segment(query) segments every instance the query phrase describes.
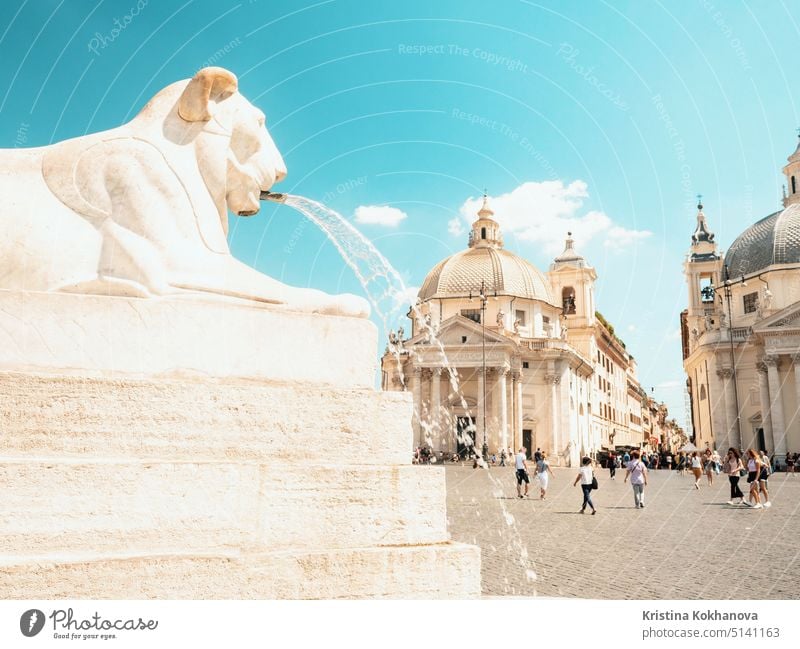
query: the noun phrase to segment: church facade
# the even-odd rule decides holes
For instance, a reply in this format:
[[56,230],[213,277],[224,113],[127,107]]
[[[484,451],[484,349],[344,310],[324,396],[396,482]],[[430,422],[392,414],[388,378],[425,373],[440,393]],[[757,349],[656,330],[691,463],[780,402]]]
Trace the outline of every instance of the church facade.
[[681,316],[683,360],[692,407],[692,421],[696,446],[715,447],[723,453],[729,446],[766,450],[782,464],[788,451],[800,451],[800,147],[799,143],[784,169],[788,190],[784,190],[783,209],[763,218],[745,230],[733,243],[725,255],[718,250],[714,235],[707,226],[702,204],[698,205],[697,224],[684,267],[690,303]]
[[411,335],[406,339],[393,333],[381,362],[383,389],[411,391],[414,404],[414,445],[447,454],[493,453],[525,446],[530,454],[539,447],[555,464],[576,466],[583,455],[593,456],[605,449],[643,446],[642,405],[647,399],[637,381],[635,362],[607,323],[596,316],[594,285],[598,274],[576,251],[569,237],[564,252],[554,260],[547,274],[504,248],[502,234],[486,198],[469,235],[468,248],[439,262],[428,274],[419,291],[417,303],[410,311]]

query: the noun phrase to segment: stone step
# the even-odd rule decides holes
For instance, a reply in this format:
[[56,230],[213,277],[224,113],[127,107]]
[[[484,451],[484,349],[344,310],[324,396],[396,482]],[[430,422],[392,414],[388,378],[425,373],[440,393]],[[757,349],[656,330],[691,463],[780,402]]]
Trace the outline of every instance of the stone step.
[[480,551],[478,547],[455,543],[407,547],[358,548],[317,551],[293,551],[235,555],[137,557],[133,556],[87,561],[54,560],[32,564],[0,560],[0,596],[4,599],[41,600],[46,599],[347,599],[397,599],[472,598],[480,596]]
[[183,553],[249,552],[288,549],[342,548],[439,543],[447,541],[444,470],[437,467],[402,466],[395,467],[204,462],[108,462],[19,460],[0,462],[0,546],[3,555],[37,561],[68,553],[92,552],[94,558],[130,553],[148,555]]
[[7,372],[0,372],[0,457],[130,458],[159,460],[280,462],[396,465],[409,463],[412,442],[410,393],[378,392],[371,389],[339,389],[237,379],[189,378],[109,379]]

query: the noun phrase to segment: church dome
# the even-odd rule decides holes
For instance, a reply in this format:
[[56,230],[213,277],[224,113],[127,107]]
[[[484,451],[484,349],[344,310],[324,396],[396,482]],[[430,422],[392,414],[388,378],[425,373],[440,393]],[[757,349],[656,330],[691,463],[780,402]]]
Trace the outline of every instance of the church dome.
[[434,298],[462,297],[479,293],[482,280],[487,292],[554,303],[548,281],[544,274],[526,260],[504,249],[498,223],[492,219],[493,213],[489,208],[487,200],[484,196],[484,203],[473,226],[469,239],[469,248],[442,260],[429,272],[421,286],[418,296],[422,301]]
[[782,211],[774,213],[760,220],[748,228],[733,242],[725,258],[729,276],[734,277],[756,273],[772,265],[800,263],[800,203],[791,203]]

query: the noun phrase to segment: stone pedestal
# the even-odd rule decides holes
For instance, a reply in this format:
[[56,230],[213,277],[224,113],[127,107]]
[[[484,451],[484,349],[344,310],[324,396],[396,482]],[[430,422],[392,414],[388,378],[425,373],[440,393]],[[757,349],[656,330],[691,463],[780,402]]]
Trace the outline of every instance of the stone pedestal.
[[372,388],[377,332],[365,319],[291,313],[272,308],[232,304],[0,292],[0,597],[27,599],[80,598],[460,598],[480,595],[479,549],[447,540],[443,469],[410,466],[412,404],[407,393],[378,393]]

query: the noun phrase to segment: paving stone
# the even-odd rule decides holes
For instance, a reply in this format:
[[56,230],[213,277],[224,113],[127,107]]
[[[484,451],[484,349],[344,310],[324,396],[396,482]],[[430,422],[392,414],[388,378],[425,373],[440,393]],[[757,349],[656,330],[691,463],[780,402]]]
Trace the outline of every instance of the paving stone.
[[[769,479],[772,508],[763,511],[728,506],[729,488],[727,477],[720,474],[709,488],[704,477],[700,490],[693,489],[693,478],[665,470],[651,472],[643,509],[634,509],[631,485],[623,483],[624,470],[612,481],[605,470],[595,471],[601,486],[592,496],[599,513],[594,516],[578,513],[582,500],[580,486],[572,487],[578,469],[555,469],[546,500],[539,500],[536,480],[532,481],[528,499],[517,499],[513,468],[473,469],[469,466],[446,465],[448,529],[453,540],[481,546],[483,596],[528,596],[614,599],[800,599],[800,475],[775,474]],[[727,578],[733,569],[742,575],[740,581]]]

